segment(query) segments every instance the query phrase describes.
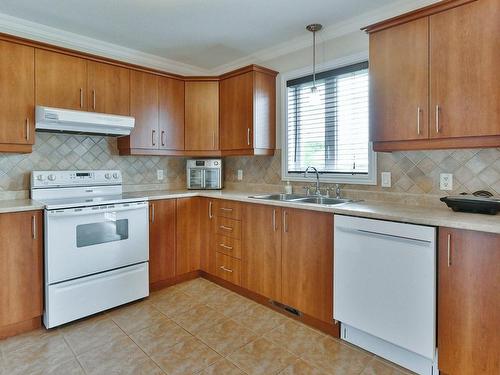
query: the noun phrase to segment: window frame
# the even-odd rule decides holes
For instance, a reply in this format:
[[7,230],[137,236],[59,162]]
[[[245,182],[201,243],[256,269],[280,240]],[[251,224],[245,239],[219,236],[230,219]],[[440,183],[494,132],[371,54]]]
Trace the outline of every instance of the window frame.
[[[301,182],[310,181],[311,177],[305,178],[302,174],[292,173],[288,173],[288,106],[287,81],[303,77],[311,74],[311,68],[307,67],[282,74],[280,84],[281,90],[281,155],[282,181],[294,181]],[[368,174],[354,175],[347,173],[332,173],[324,172],[319,174],[320,182],[331,183],[369,185],[377,185],[377,159],[376,154],[373,150],[372,142],[369,142],[369,152],[368,157],[369,163]],[[316,66],[317,74],[326,71],[340,68],[362,62],[368,61],[368,51],[333,60]]]

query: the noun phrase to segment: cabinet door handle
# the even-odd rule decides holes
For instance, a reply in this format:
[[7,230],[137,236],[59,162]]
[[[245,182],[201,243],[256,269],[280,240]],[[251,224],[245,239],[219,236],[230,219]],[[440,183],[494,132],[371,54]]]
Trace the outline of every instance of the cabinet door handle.
[[451,256],[451,234],[450,232],[447,236],[447,266],[450,267],[451,267],[452,263]]
[[96,108],[96,93],[95,89],[92,90],[93,100],[93,109],[95,112]]
[[151,204],[151,222],[154,223],[155,219],[155,205],[153,204]]
[[32,217],[32,237],[35,241],[37,238],[37,233],[36,217],[34,214]]
[[225,249],[229,250],[233,250],[233,247],[225,245],[226,244],[220,243],[219,246]]
[[163,129],[161,132],[161,145],[164,146],[165,146],[164,135],[165,137],[165,132]]
[[83,108],[83,101],[84,103],[83,94],[83,88],[80,88],[80,108]]
[[156,130],[152,130],[152,145],[155,146],[156,146],[155,138]]
[[221,229],[229,231],[232,231],[233,229],[232,227],[228,227],[223,225],[221,225],[220,228]]
[[288,232],[288,221],[287,219],[288,215],[287,211],[284,211],[283,218],[284,224],[283,222],[284,232]]
[[250,128],[247,128],[247,145],[250,146]]
[[417,107],[417,134],[420,135],[421,133],[420,121],[421,115],[421,108],[419,107]]
[[224,266],[220,266],[219,268],[226,272],[233,273],[233,270],[231,269],[229,269]]
[[275,230],[276,232],[276,209],[273,209],[272,224],[274,232]]
[[436,105],[435,114],[436,129],[436,133],[439,133],[440,131],[440,106],[438,105]]
[[29,118],[27,117],[25,121],[26,127],[26,140],[29,141],[30,139],[30,133]]
[[212,219],[213,218],[212,209],[212,201],[210,201],[209,204],[209,209],[208,213],[209,219]]
[[215,134],[215,130],[212,134],[213,142],[213,148],[215,151],[216,147]]
[[234,209],[230,208],[221,207],[220,210],[224,211],[228,211],[229,212],[234,211],[232,210]]

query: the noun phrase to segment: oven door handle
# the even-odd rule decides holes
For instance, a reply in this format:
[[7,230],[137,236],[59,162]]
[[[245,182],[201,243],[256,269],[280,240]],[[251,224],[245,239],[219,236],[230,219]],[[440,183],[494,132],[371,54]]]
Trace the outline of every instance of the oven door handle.
[[103,213],[131,211],[142,209],[147,209],[148,205],[147,202],[141,202],[139,203],[133,203],[125,206],[121,204],[113,206],[111,205],[104,208],[100,208],[100,206],[89,207],[83,208],[77,208],[58,210],[47,210],[47,214],[52,217],[56,216],[59,217],[65,217],[87,215],[93,215]]

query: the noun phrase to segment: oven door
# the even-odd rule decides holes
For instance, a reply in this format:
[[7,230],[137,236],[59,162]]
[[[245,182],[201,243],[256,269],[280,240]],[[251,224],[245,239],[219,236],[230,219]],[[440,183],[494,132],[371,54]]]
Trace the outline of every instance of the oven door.
[[205,188],[204,181],[205,178],[204,169],[196,168],[191,168],[189,169],[188,170],[188,189],[203,189]]
[[50,284],[55,283],[147,261],[149,256],[149,231],[148,208],[147,202],[136,202],[111,205],[55,210],[47,210],[45,214],[45,266],[46,282]]
[[220,189],[222,188],[221,179],[221,169],[217,168],[207,168],[206,170],[205,168],[204,188],[207,189]]

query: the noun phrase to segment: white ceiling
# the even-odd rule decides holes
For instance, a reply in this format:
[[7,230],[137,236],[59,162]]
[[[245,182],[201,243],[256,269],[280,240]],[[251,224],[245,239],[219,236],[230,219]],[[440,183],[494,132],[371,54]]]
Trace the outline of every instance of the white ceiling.
[[[394,4],[395,0],[256,0],[249,1],[235,0],[34,0],[1,0],[0,12],[5,14],[132,49],[192,66],[207,71],[241,60],[248,56],[306,35],[305,25],[315,22],[325,24],[325,30],[359,16]],[[434,0],[400,0],[396,3],[416,4],[432,2]]]

